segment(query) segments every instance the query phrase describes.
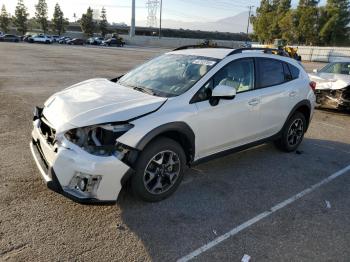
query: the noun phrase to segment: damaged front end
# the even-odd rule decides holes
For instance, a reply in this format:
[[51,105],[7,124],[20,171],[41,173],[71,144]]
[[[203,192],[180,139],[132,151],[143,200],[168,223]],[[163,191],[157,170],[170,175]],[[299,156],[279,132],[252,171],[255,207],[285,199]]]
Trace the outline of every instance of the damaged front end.
[[67,131],[63,136],[69,141],[80,147],[87,152],[93,155],[100,156],[115,156],[121,161],[129,158],[129,154],[132,150],[131,148],[118,142],[117,139],[133,127],[133,124],[124,123],[110,124],[95,125],[86,127],[78,128]]
[[134,126],[126,122],[108,123],[70,129],[70,130],[58,133],[54,127],[45,117],[42,109],[37,108],[34,112],[32,139],[30,146],[35,161],[48,187],[70,198],[79,202],[87,202],[91,203],[116,201],[122,186],[125,182],[132,172],[132,165],[137,157],[138,151],[117,141],[120,137]]
[[350,84],[349,86],[339,89],[316,89],[315,91],[317,107],[318,106],[326,108],[344,110],[350,110]]

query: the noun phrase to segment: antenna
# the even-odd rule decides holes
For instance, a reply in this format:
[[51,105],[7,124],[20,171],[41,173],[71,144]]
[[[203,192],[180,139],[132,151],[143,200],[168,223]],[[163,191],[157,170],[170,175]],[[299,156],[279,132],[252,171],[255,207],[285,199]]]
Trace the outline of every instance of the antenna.
[[146,7],[148,8],[147,25],[150,27],[157,27],[157,14],[158,8],[160,3],[159,0],[148,0],[146,3]]

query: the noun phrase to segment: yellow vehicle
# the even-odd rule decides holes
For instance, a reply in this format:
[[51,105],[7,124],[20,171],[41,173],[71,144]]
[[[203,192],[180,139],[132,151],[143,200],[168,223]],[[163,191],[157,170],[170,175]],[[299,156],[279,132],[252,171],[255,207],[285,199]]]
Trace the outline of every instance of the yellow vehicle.
[[[301,61],[301,56],[299,56],[297,52],[298,50],[298,48],[289,46],[287,45],[285,40],[281,39],[275,39],[273,44],[264,45],[263,47],[270,48],[275,48],[282,51],[287,52],[290,57],[295,59],[299,61]],[[273,51],[273,53],[278,53],[277,49],[276,51]]]

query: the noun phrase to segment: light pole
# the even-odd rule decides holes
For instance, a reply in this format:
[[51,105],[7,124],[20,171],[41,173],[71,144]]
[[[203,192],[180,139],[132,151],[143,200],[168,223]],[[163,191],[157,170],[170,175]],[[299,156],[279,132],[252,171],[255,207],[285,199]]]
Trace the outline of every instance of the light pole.
[[134,37],[135,35],[135,0],[132,0],[132,12],[131,19],[130,34],[129,32],[130,37]]
[[159,31],[159,38],[161,38],[162,23],[162,0],[160,0],[160,16]]
[[248,6],[249,10],[248,18],[247,25],[247,31],[246,32],[247,36],[247,40],[248,40],[248,36],[249,30],[250,21],[251,9],[255,6]]

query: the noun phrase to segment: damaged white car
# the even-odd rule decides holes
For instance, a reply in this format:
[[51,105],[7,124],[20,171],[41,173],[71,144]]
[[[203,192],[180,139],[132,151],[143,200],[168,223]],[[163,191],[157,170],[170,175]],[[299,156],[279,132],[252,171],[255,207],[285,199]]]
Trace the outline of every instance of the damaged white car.
[[311,80],[313,80],[316,84],[315,92],[316,96],[317,106],[334,109],[345,110],[350,110],[350,61],[340,61],[334,62],[328,64],[320,70],[314,69],[313,71],[314,73],[309,74]]
[[93,79],[81,82],[51,96],[45,103],[43,108],[35,107],[31,146],[32,154],[41,173],[50,188],[80,202],[95,202],[116,201],[122,186],[129,181],[134,194],[147,201],[158,201],[167,197],[175,191],[183,178],[185,166],[195,164],[212,157],[239,150],[271,140],[275,141],[279,148],[289,152],[295,150],[300,144],[307,129],[313,113],[315,98],[307,73],[295,60],[255,50],[214,48],[192,49],[181,48],[156,58],[142,65],[123,76],[111,80],[103,79]]

